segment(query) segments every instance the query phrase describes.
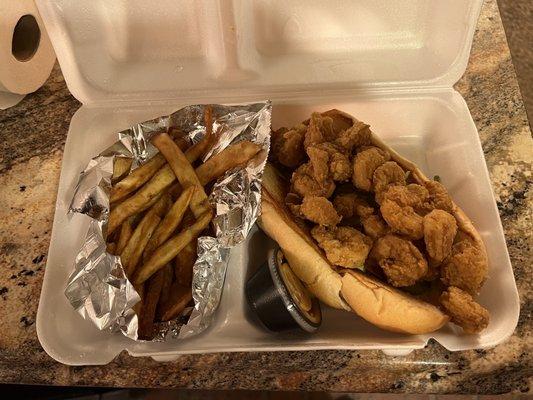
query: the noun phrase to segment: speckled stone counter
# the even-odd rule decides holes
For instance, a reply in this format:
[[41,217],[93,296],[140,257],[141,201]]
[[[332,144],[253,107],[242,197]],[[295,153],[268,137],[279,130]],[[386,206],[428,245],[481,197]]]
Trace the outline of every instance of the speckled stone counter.
[[480,393],[529,392],[532,386],[533,366],[531,357],[532,293],[531,279],[533,255],[531,216],[533,205],[531,192],[533,145],[508,48],[495,1],[488,0],[483,7],[467,71],[456,87],[466,99],[479,132],[494,189],[521,298],[521,317],[515,333],[507,342],[493,349],[452,353],[433,342],[423,349],[401,358],[389,357],[378,351],[336,351],[214,354],[183,356],[174,362],[162,363],[122,354],[109,365],[94,367],[68,367],[55,362],[42,349],[36,335],[35,320],[48,249],[63,148],[70,119],[80,104],[70,95],[57,66],[45,86],[13,108],[0,112],[0,216],[2,222],[0,264],[0,382],[66,385],[146,386],[162,387],[267,389],[372,392]]

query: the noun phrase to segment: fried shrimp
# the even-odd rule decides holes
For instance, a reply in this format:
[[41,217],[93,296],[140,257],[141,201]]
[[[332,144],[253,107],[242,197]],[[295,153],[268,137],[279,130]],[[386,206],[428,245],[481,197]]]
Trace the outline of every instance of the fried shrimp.
[[339,133],[338,137],[335,139],[335,143],[343,147],[348,153],[352,153],[353,149],[357,147],[366,145],[370,145],[371,141],[370,140],[371,135],[370,126],[362,122],[358,121],[349,128]]
[[330,201],[324,197],[312,196],[305,196],[303,202],[299,209],[300,214],[305,218],[317,224],[325,226],[335,226],[340,222],[341,218]]
[[425,215],[423,219],[424,240],[428,254],[435,262],[441,262],[450,254],[455,236],[457,232],[457,223],[454,217],[446,211],[436,209]]
[[372,240],[354,228],[350,227],[335,227],[330,229],[320,226],[315,226],[311,231],[313,238],[317,241],[319,246],[324,250],[327,258],[332,264],[348,268],[359,268],[363,266],[372,244]]
[[289,130],[282,128],[272,133],[272,152],[273,158],[283,165],[290,168],[295,168],[303,162],[305,156],[303,143],[307,127],[301,124]]
[[440,302],[446,313],[451,317],[451,321],[461,327],[465,333],[473,334],[481,331],[487,327],[489,323],[489,312],[474,300],[470,294],[456,287],[451,286],[441,294]]
[[316,180],[313,175],[313,167],[309,164],[303,164],[292,174],[291,183],[291,192],[296,194],[302,198],[306,196],[322,196],[328,198],[332,195],[335,189],[335,183],[329,178],[321,183]]
[[352,179],[355,186],[359,189],[367,191],[372,191],[372,182],[374,171],[380,166],[390,159],[390,155],[384,151],[376,147],[370,147],[360,152],[355,156],[353,166],[353,175]]
[[362,197],[357,194],[352,192],[353,193],[346,193],[337,195],[333,200],[333,203],[338,213],[344,218],[350,218],[354,216],[364,217],[370,215],[374,213],[374,208],[367,203]]
[[384,191],[391,185],[406,185],[406,176],[405,172],[396,162],[392,161],[388,161],[376,168],[373,174],[372,181],[373,185],[373,189],[375,193],[376,198],[376,202],[381,203]]
[[478,293],[487,276],[488,266],[485,258],[479,248],[473,244],[470,240],[466,239],[454,244],[452,247],[451,255],[445,260],[441,268],[441,279],[444,284],[448,286],[455,286],[473,295]]
[[411,242],[393,234],[388,234],[376,240],[370,254],[370,258],[376,261],[383,270],[390,284],[397,287],[411,286],[427,274],[428,270],[428,264],[418,249]]
[[423,218],[414,211],[413,207],[409,206],[403,206],[392,200],[387,199],[382,202],[380,209],[382,216],[391,228],[393,232],[404,235],[414,240],[421,239],[423,236]]

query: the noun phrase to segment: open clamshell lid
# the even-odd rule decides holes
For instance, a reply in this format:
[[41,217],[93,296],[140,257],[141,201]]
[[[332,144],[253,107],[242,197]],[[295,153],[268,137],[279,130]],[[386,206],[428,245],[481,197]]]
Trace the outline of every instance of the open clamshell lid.
[[321,1],[317,0],[268,0],[251,2],[243,0],[162,0],[154,3],[138,0],[57,0],[53,2],[37,0],[37,4],[54,47],[69,89],[76,98],[85,104],[124,101],[207,98],[213,100],[227,98],[280,98],[292,93],[321,90],[357,89],[366,90],[387,87],[452,86],[464,73],[482,0],[457,0],[442,2],[427,0],[358,2],[350,0]]

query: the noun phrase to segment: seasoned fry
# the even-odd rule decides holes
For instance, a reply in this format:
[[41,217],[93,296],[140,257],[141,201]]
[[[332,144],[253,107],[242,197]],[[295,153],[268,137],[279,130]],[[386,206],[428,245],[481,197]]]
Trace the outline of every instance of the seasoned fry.
[[134,271],[136,266],[147,243],[160,220],[160,218],[152,208],[143,218],[134,231],[129,241],[121,255],[121,262],[127,276],[130,277]]
[[180,233],[171,238],[155,250],[151,257],[138,269],[134,277],[133,281],[136,285],[144,282],[158,270],[173,259],[185,246],[199,235],[208,225],[212,218],[212,213],[209,211],[200,216],[196,222],[191,227],[183,229]]
[[112,208],[109,216],[108,227],[108,234],[111,234],[125,219],[134,214],[143,210],[158,196],[160,196],[162,191],[171,185],[175,177],[172,171],[163,168],[158,172],[136,193],[131,197],[119,204],[114,208]]
[[[184,137],[179,137],[173,140],[175,141],[175,142],[182,151],[185,151],[189,146],[189,141]],[[172,130],[178,132],[180,131],[174,130]]]
[[196,186],[190,186],[182,192],[181,196],[176,201],[156,229],[146,247],[143,257],[145,261],[150,257],[154,250],[166,241],[176,229],[181,222],[189,204],[192,196],[195,191]]
[[248,141],[243,141],[233,145],[229,146],[219,153],[210,158],[196,169],[196,173],[201,184],[204,185],[224,174],[224,173],[230,169],[246,163],[261,150],[261,146],[255,143]]
[[[162,154],[158,153],[142,166],[136,169],[123,179],[116,183],[111,191],[110,202],[112,203],[122,199],[143,185],[157,172],[167,163]],[[206,134],[203,139],[185,151],[185,156],[190,163],[195,161],[202,156],[213,143],[216,138],[212,131],[211,108],[207,106],[205,119],[206,129]],[[179,138],[174,142],[181,151],[186,149],[188,145],[187,139]],[[127,158],[121,157],[116,160],[129,160],[127,171],[130,169],[132,160]]]
[[107,252],[114,255],[116,254],[116,243],[114,242],[110,242],[108,243],[107,244]]
[[172,202],[170,194],[167,192],[163,194],[162,195],[158,201],[153,205],[153,209],[156,214],[161,218],[165,216],[172,206]]
[[142,212],[151,208],[160,200],[164,193],[164,191],[158,194],[151,200],[142,207],[140,209],[137,213],[132,216],[137,217],[138,222],[141,218],[138,217],[140,217]]
[[117,232],[114,232],[114,233],[106,235],[106,241],[107,243],[116,242],[118,241],[118,236]]
[[192,291],[190,286],[183,286],[176,282],[174,282],[170,289],[170,293],[168,299],[163,303],[161,305],[158,310],[158,314],[161,321],[167,321],[177,317],[184,309],[187,305],[192,299]]
[[162,313],[161,312],[162,308],[162,304],[164,304],[169,299],[170,295],[171,288],[173,281],[174,273],[173,268],[171,264],[167,264],[162,270],[164,273],[164,278],[160,296],[156,312],[156,319],[161,320]]
[[157,147],[167,160],[171,169],[174,173],[180,183],[184,188],[195,185],[199,186],[198,189],[194,193],[190,203],[191,209],[197,218],[208,210],[210,209],[206,193],[201,186],[192,166],[178,146],[174,143],[168,134],[163,133],[156,136],[152,139],[152,143]]
[[174,271],[172,265],[169,263],[163,268],[164,272],[164,280],[161,294],[160,303],[161,301],[165,301],[167,300],[170,293],[170,288],[174,279]]
[[123,222],[121,226],[119,237],[116,248],[116,252],[117,254],[121,254],[122,253],[130,238],[133,232],[133,217],[130,217]]
[[116,184],[111,190],[110,202],[115,202],[125,197],[141,186],[151,178],[166,162],[165,158],[161,154],[157,154],[148,161],[148,162],[133,171],[126,177]]
[[153,338],[153,325],[156,309],[160,296],[163,284],[165,274],[164,270],[160,270],[147,282],[147,286],[145,296],[142,307],[142,310],[140,314],[138,326],[138,338],[142,340],[149,340]]
[[175,201],[181,195],[182,189],[181,185],[177,182],[174,182],[172,186],[168,189],[168,192],[171,196],[172,201]]
[[174,260],[174,268],[176,280],[179,284],[186,287],[190,287],[192,283],[192,277],[193,267],[195,263],[197,255],[197,240],[193,240],[178,254]]
[[127,175],[130,170],[133,159],[125,157],[116,157],[114,160],[113,169],[113,173],[111,181],[113,185],[114,184],[122,179],[126,175]]

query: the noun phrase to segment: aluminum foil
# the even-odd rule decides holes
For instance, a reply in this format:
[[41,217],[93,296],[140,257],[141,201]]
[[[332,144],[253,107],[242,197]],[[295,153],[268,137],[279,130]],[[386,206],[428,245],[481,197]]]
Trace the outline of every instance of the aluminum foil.
[[[204,115],[205,105],[193,105],[181,109],[169,115],[140,123],[118,133],[118,141],[91,160],[81,174],[70,205],[69,213],[82,213],[92,218],[86,237],[74,263],[74,271],[68,279],[65,294],[73,307],[86,319],[90,320],[101,330],[121,331],[127,337],[137,339],[138,320],[132,307],[141,299],[126,277],[119,258],[106,252],[105,232],[109,213],[109,198],[114,157],[132,157],[132,170],[144,163],[158,151],[149,141],[155,133],[166,131],[195,143],[202,139],[205,134]],[[214,184],[209,199],[215,210],[215,216],[212,223],[216,237],[199,237],[198,242],[198,257],[193,269],[193,280],[192,284],[194,307],[187,309],[177,320],[157,324],[158,333],[155,340],[165,340],[171,338],[185,338],[198,334],[208,327],[220,302],[231,247],[242,242],[255,222],[260,210],[261,178],[269,149],[271,108],[270,101],[252,104],[228,106],[222,105],[211,105],[213,118],[213,131],[217,133],[218,140],[204,157],[203,161],[225,149],[229,145],[244,140],[250,140],[261,145],[263,150],[246,165],[229,171]]]

